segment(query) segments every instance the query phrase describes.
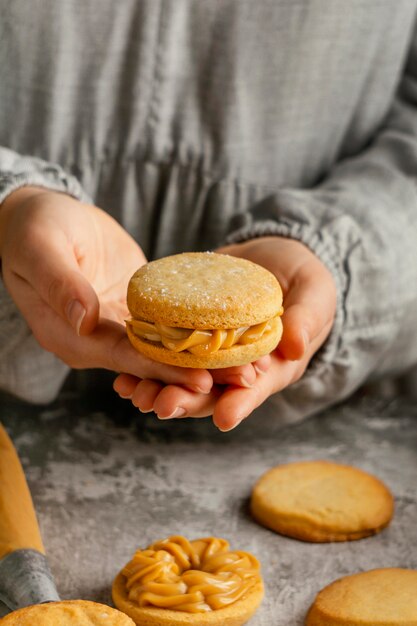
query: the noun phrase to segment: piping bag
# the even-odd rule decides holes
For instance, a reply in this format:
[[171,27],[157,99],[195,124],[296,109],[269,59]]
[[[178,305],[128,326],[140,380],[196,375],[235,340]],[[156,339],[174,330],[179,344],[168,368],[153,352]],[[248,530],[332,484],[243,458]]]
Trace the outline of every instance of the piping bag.
[[11,611],[33,604],[60,600],[59,596],[48,564],[31,496],[21,464],[13,443],[0,423],[0,599]]

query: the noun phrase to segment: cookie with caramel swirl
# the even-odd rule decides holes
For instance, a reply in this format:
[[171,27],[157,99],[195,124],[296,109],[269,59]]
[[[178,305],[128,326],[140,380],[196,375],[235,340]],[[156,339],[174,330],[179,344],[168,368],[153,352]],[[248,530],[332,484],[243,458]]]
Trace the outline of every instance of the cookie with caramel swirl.
[[132,618],[138,626],[241,626],[251,617],[263,598],[263,588],[259,562],[252,554],[241,551],[231,551],[227,540],[211,537],[190,541],[181,536],[174,536],[153,544],[144,550],[138,550],[130,561],[117,576],[113,585],[113,599],[116,606]]
[[140,352],[156,361],[186,367],[215,369],[245,364],[271,352],[277,345],[282,335],[282,293],[280,285],[274,275],[264,268],[247,260],[221,254],[206,252],[202,253],[185,253],[163,258],[144,265],[132,277],[128,285],[127,302],[131,317],[126,323],[128,336],[134,347]]

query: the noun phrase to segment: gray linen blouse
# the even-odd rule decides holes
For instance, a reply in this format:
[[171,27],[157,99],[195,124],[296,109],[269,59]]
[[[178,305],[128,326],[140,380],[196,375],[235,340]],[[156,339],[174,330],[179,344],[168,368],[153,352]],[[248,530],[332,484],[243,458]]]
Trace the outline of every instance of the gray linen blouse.
[[[417,79],[417,37],[413,34],[416,0],[119,0],[0,0],[0,201],[18,187],[29,184],[64,191],[82,200],[90,199],[116,217],[140,243],[149,259],[186,250],[202,250],[263,235],[277,234],[301,240],[315,252],[334,274],[338,289],[337,318],[329,340],[315,358],[303,379],[274,398],[281,419],[295,420],[348,396],[367,379],[402,372],[417,362]],[[56,394],[67,372],[66,366],[41,350],[2,286],[0,298],[0,387],[34,402],[50,401]]]

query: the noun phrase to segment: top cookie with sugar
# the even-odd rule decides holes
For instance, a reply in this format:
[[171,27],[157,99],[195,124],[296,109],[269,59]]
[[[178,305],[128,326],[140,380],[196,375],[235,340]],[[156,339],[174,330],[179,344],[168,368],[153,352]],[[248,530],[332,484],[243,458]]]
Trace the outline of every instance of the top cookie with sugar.
[[226,329],[255,325],[275,316],[280,312],[282,304],[282,292],[279,284],[274,275],[264,268],[247,260],[217,253],[203,252],[201,253],[184,253],[163,258],[144,265],[134,274],[129,283],[127,303],[132,316],[148,321],[157,322],[174,327],[208,329]]

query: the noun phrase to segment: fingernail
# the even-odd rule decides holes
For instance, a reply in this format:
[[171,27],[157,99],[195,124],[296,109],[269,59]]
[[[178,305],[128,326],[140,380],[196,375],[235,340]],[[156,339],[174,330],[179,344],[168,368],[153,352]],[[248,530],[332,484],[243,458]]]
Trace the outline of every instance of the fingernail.
[[79,336],[80,333],[80,328],[87,311],[79,300],[73,300],[68,303],[66,310],[66,315],[71,325],[76,331]]
[[189,390],[206,395],[210,393],[210,390],[208,390],[204,389],[197,385],[189,384],[185,386],[189,389]]
[[170,415],[166,416],[162,416],[158,415],[158,419],[164,420],[165,419],[171,419],[181,417],[185,415],[186,414],[186,410],[185,409],[181,407],[177,407]]
[[133,394],[128,395],[124,395],[120,393],[118,394],[120,398],[125,399],[130,399],[128,400],[132,399],[133,395]]
[[228,432],[234,429],[242,422],[244,418],[239,418],[241,419],[236,420],[236,422],[232,425],[226,428],[222,428],[218,426],[218,429],[222,432]]
[[270,359],[269,358],[266,362],[264,361],[257,362],[253,363],[253,366],[256,372],[260,374],[264,374],[270,369],[270,365],[271,365]]
[[248,381],[243,375],[235,375],[233,376],[227,377],[226,380],[227,384],[237,385],[238,386],[248,388],[252,388],[253,384]]
[[304,345],[304,353],[305,353],[309,345],[310,341],[309,334],[306,329],[304,329],[302,330],[302,334]]

